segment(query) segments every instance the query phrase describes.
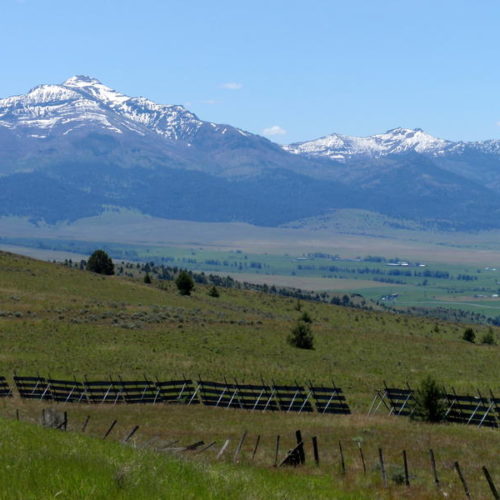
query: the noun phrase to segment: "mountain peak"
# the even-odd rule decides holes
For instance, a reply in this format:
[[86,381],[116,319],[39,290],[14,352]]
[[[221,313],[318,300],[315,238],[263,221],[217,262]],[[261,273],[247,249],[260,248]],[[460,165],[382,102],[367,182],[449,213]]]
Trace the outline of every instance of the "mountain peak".
[[423,129],[419,128],[412,129],[410,128],[401,127],[397,127],[386,131],[383,135],[412,136],[416,134],[421,134],[426,136],[430,136],[430,135],[426,133]]
[[122,104],[129,99],[129,97],[105,85],[95,78],[83,75],[76,75],[67,79],[62,85],[64,87],[79,91],[85,95],[97,100],[106,105],[111,107],[115,107]]
[[67,79],[62,85],[67,86],[75,86],[79,87],[82,86],[97,85],[101,84],[102,85],[100,81],[95,78],[84,75],[76,75]]
[[386,131],[386,134],[392,134],[404,132],[410,131],[413,130],[408,128],[402,127],[395,127]]
[[351,157],[377,157],[413,151],[419,153],[438,155],[455,143],[437,138],[425,132],[420,128],[413,129],[401,127],[397,127],[380,134],[364,137],[345,136],[340,134],[334,134],[314,140],[285,146],[286,150],[296,154],[304,154],[310,156],[323,157],[343,161]]
[[114,134],[137,133],[143,136],[151,132],[173,140],[181,140],[188,143],[204,123],[184,107],[176,105],[162,105],[145,98],[137,98],[121,93],[106,85],[96,78],[84,75],[74,75],[61,84],[43,84],[32,89],[26,94],[0,100],[0,127],[4,126],[11,129],[29,130],[33,138],[44,139],[50,134],[69,134],[76,130],[91,129],[106,130]]

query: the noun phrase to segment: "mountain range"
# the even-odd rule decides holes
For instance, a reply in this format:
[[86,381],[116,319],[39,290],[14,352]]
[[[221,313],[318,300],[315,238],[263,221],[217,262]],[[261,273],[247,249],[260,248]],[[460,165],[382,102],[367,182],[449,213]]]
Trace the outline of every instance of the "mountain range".
[[363,209],[395,217],[410,219],[430,227],[473,230],[500,227],[500,141],[456,142],[435,138],[421,130],[398,128],[371,137],[353,137],[337,134],[310,141],[281,146],[261,136],[227,125],[203,121],[183,106],[158,104],[144,97],[129,97],[88,76],[75,76],[58,85],[39,85],[23,95],[0,99],[0,216],[24,216],[35,222],[44,221],[51,224],[100,214],[110,207],[122,207],[161,218],[216,222],[240,221],[265,226],[275,226],[345,208]]

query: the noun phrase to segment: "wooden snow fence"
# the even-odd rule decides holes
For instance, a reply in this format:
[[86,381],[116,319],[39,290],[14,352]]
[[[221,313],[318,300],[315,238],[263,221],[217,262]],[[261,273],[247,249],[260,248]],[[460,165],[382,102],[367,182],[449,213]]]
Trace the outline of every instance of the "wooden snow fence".
[[351,414],[350,409],[341,388],[334,386],[315,385],[311,381],[308,386],[297,384],[293,385],[267,384],[243,384],[236,381],[232,383],[227,381],[219,382],[199,379],[195,381],[185,378],[166,381],[151,380],[146,377],[142,380],[124,380],[120,378],[105,380],[90,380],[86,378],[82,381],[20,376],[15,375],[14,379],[19,395],[24,398],[55,401],[65,403],[114,404],[154,404],[159,403],[198,404],[229,409],[238,409],[254,411],[311,412],[326,414]]
[[12,391],[6,380],[6,378],[2,376],[0,376],[0,398],[5,397],[12,397]]
[[[489,427],[499,427],[500,423],[500,399],[495,397],[490,390],[488,396],[483,396],[478,390],[476,395],[463,395],[457,394],[453,388],[451,392],[445,391],[443,398],[445,402],[445,420],[448,422]],[[414,410],[414,405],[413,390],[408,386],[404,388],[389,387],[386,385],[383,389],[376,392],[368,413],[369,415],[374,413],[381,407],[385,407],[390,415],[403,416],[411,416]]]

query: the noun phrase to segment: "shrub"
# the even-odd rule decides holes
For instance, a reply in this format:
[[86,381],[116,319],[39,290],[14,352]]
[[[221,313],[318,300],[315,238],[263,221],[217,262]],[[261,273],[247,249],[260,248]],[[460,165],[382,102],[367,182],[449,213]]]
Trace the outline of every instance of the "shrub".
[[214,286],[212,286],[209,290],[208,295],[212,297],[218,298],[220,295],[216,287]]
[[304,311],[300,318],[300,321],[302,321],[306,323],[312,323],[312,319],[309,314],[305,311]]
[[146,273],[144,277],[144,283],[147,284],[151,284],[152,282],[151,278],[149,274],[150,273]]
[[296,325],[292,330],[287,339],[289,344],[298,348],[307,349],[313,349],[314,338],[311,329],[310,323],[299,321]]
[[489,329],[487,333],[484,334],[481,340],[482,345],[483,344],[492,345],[496,345],[496,342],[494,334],[492,330],[493,329]]
[[439,422],[444,420],[446,411],[446,403],[444,390],[430,375],[423,379],[419,386],[414,392],[414,399],[412,417],[413,419],[429,422]]
[[463,336],[463,340],[473,343],[475,342],[475,336],[476,336],[474,331],[472,328],[468,328],[464,331]]
[[394,483],[401,485],[405,484],[406,479],[405,474],[404,468],[401,466],[390,464],[387,467],[387,474],[391,479]]
[[86,269],[99,274],[112,275],[114,274],[114,265],[111,258],[109,256],[104,250],[95,250],[89,258],[86,265]]
[[190,295],[194,287],[194,282],[190,274],[186,271],[181,271],[175,281],[177,287],[181,295]]

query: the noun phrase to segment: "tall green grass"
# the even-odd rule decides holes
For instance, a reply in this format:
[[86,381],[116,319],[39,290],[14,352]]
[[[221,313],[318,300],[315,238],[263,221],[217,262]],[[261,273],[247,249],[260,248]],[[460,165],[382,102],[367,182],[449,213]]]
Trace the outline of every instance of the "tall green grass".
[[342,493],[337,490],[328,476],[302,476],[292,472],[258,469],[240,465],[194,463],[180,458],[168,457],[149,451],[133,449],[116,443],[86,437],[72,433],[44,429],[33,425],[0,419],[1,444],[0,449],[0,498],[8,500],[76,499],[131,499],[135,500],[170,499],[228,499],[319,498],[358,499],[369,498],[364,492]]

